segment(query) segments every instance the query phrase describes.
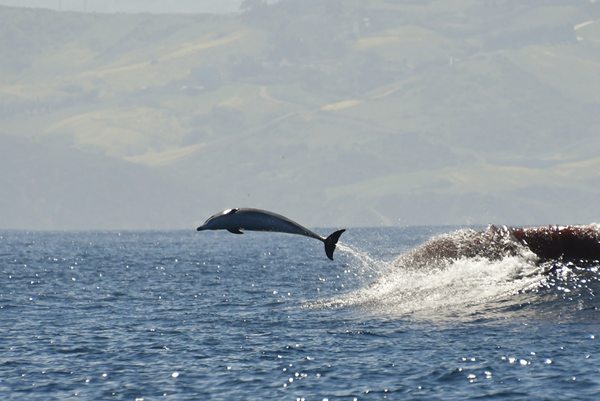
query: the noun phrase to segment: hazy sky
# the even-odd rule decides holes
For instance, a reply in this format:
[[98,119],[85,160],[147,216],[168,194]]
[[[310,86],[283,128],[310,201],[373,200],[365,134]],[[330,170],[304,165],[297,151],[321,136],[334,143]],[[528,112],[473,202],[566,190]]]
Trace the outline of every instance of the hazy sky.
[[143,1],[137,0],[0,0],[0,5],[24,7],[45,8],[60,10],[71,11],[108,12],[108,13],[119,12],[133,13],[140,12],[163,13],[228,13],[238,11],[242,0],[202,0],[198,1],[182,0],[173,0],[169,1],[157,0],[147,0]]

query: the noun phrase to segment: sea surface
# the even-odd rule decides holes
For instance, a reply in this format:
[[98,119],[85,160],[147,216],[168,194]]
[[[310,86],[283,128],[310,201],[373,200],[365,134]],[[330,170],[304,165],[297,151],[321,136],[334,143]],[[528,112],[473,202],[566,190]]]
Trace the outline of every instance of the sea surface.
[[[600,289],[598,264],[558,263],[550,269],[527,256],[507,256],[498,260],[475,258],[415,267],[401,262],[401,256],[435,235],[454,232],[453,227],[413,227],[405,228],[350,229],[342,236],[333,262],[327,259],[320,241],[287,234],[177,231],[165,232],[0,232],[0,400],[395,400],[600,400]],[[323,236],[333,230],[319,229]]]

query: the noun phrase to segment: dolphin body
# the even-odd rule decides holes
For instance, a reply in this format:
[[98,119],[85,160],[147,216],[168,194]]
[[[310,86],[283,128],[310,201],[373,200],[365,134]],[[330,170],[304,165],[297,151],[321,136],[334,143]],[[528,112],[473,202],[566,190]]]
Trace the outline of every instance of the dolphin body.
[[301,235],[319,240],[323,242],[325,247],[325,252],[328,258],[333,260],[333,253],[339,238],[345,229],[336,231],[325,238],[289,219],[281,215],[269,211],[251,208],[234,208],[232,209],[227,209],[208,218],[205,223],[197,228],[197,231],[210,230],[218,230],[223,229],[235,234],[243,234],[242,230],[253,231],[262,231],[277,232]]
[[558,261],[563,262],[573,262],[580,266],[588,264],[597,265],[600,258],[600,225],[596,224],[585,225],[526,227],[501,227],[490,225],[485,231],[478,231],[470,229],[457,231],[452,233],[436,236],[417,248],[401,256],[397,263],[410,266],[421,267],[428,266],[439,261],[445,261],[463,258],[485,258],[489,260],[499,260],[507,256],[519,255],[524,250],[530,251],[536,255],[539,263]]

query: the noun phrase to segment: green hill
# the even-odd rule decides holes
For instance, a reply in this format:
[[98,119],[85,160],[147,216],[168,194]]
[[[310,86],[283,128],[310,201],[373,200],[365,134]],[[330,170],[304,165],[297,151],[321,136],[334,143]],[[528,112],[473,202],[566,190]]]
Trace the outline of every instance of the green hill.
[[[366,2],[290,0],[268,5],[259,1],[247,2],[242,15],[102,15],[0,7],[0,135],[19,138],[31,145],[55,149],[29,163],[51,166],[53,157],[88,156],[120,178],[106,185],[112,194],[142,184],[137,188],[162,187],[160,219],[151,222],[158,227],[183,227],[185,215],[193,222],[219,209],[237,205],[271,208],[313,225],[336,225],[590,222],[598,217],[592,200],[598,198],[600,75],[600,4],[566,1],[520,3],[506,0],[484,1],[399,1],[371,0]],[[137,212],[114,216],[115,205],[101,200],[93,209],[110,217],[98,227],[149,227],[142,215],[156,213],[156,205],[136,208]],[[68,183],[68,188],[93,192],[94,174],[74,162],[49,179]],[[22,177],[5,197],[5,205],[22,205],[21,198],[40,198],[39,170],[32,169],[36,181]],[[39,208],[39,216],[46,216],[44,228],[60,228],[66,205],[55,196]],[[85,221],[91,210],[73,203],[67,210],[76,217],[66,226],[87,228]],[[0,217],[8,227],[30,227],[30,220]],[[6,207],[0,212],[18,216],[22,209]],[[123,204],[135,209],[136,198],[125,196]],[[1,162],[5,182],[10,178],[7,161]],[[22,158],[21,150],[10,154],[13,161]]]

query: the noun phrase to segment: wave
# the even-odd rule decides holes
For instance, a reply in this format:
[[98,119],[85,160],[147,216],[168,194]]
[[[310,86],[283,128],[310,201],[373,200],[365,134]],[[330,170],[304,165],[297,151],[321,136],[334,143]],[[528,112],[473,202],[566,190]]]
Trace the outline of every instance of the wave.
[[[329,308],[344,307],[356,307],[368,309],[372,313],[387,315],[426,318],[475,318],[496,316],[500,313],[532,313],[539,316],[547,313],[556,316],[556,304],[567,307],[558,314],[570,314],[570,309],[583,310],[595,310],[599,305],[594,295],[600,288],[597,272],[600,266],[599,260],[565,253],[551,258],[541,254],[525,240],[515,235],[515,229],[527,233],[529,239],[534,238],[541,244],[544,236],[558,246],[557,238],[563,235],[572,240],[577,230],[571,225],[568,232],[559,234],[568,228],[554,227],[519,229],[491,226],[482,231],[466,229],[435,236],[420,246],[389,261],[376,260],[366,253],[341,243],[339,248],[352,258],[351,268],[375,278],[359,288],[338,296],[316,302],[312,306]],[[600,244],[600,230],[598,225],[579,226],[584,242],[592,238]]]

